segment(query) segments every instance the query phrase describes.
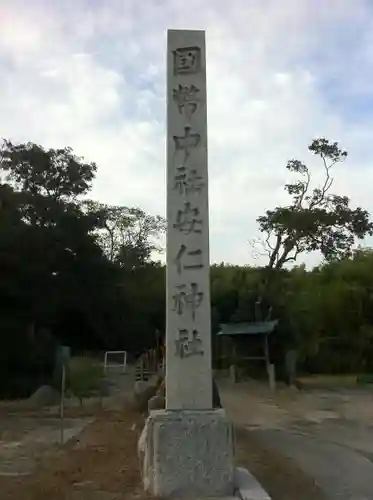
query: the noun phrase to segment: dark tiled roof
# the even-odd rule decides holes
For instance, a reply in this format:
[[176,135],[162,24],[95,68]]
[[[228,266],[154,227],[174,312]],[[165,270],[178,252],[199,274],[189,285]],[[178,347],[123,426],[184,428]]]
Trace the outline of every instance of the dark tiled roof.
[[272,321],[256,322],[251,322],[229,323],[224,323],[220,325],[221,330],[219,331],[217,335],[245,335],[268,334],[272,332],[278,324],[278,320],[270,320]]

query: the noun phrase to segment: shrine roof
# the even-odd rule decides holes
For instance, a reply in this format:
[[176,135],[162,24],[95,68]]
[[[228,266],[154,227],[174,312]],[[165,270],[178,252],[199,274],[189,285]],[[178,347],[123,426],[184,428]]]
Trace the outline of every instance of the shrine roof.
[[277,319],[273,320],[260,322],[246,322],[228,323],[224,323],[220,324],[220,330],[216,335],[249,335],[268,334],[273,332],[278,323]]

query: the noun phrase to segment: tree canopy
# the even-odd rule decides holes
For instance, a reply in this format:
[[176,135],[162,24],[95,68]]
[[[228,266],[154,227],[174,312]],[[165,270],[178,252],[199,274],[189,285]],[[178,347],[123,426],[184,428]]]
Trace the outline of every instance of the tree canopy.
[[[165,332],[165,267],[157,259],[166,224],[162,217],[144,212],[141,208],[105,204],[88,198],[97,169],[96,163],[87,163],[69,148],[47,150],[33,143],[15,144],[4,140],[0,161],[0,327],[2,346],[0,353],[0,396],[26,396],[49,376],[52,369],[56,344],[69,344],[75,353],[83,350],[124,349],[135,355],[155,345],[156,331]],[[312,188],[312,170],[298,160],[290,160],[286,168],[300,179],[284,186],[291,199],[288,206],[275,208],[257,219],[267,244],[268,260],[266,267],[211,265],[211,283],[212,327],[215,367],[224,364],[216,334],[221,322],[254,321],[262,311],[279,320],[279,327],[271,339],[271,348],[276,364],[276,373],[280,375],[285,351],[290,348],[298,349],[302,371],[353,372],[373,371],[373,249],[356,247],[356,242],[373,233],[368,211],[360,207],[351,208],[349,198],[331,193],[334,169],[348,156],[339,146],[324,139],[316,139],[308,149],[319,158],[324,171],[324,179],[320,186]],[[285,266],[296,261],[301,255],[317,249],[325,259],[317,268],[307,271],[304,265]]]
[[[2,352],[10,364],[15,363],[18,370],[33,366],[33,352],[40,343],[39,338],[47,333],[54,342],[66,343],[77,349],[118,348],[136,351],[150,346],[155,328],[163,328],[163,319],[154,308],[163,298],[163,268],[151,260],[151,254],[156,248],[156,241],[164,230],[164,219],[150,215],[137,208],[113,207],[86,200],[97,170],[96,163],[86,163],[69,148],[47,150],[33,143],[15,144],[5,140],[2,147],[0,169],[0,327],[5,348]],[[21,354],[20,345],[30,341],[33,347]],[[34,332],[35,340],[30,340],[29,332]],[[40,372],[41,366],[34,366],[35,371]]]
[[298,180],[285,185],[285,189],[292,198],[290,205],[269,210],[257,219],[260,231],[265,234],[265,246],[268,256],[268,269],[281,269],[286,263],[295,262],[301,253],[319,251],[327,262],[351,256],[356,241],[373,234],[373,225],[370,221],[368,211],[359,207],[351,209],[349,197],[332,194],[331,189],[334,181],[333,169],[347,158],[347,152],[341,149],[337,143],[332,143],[324,138],[314,139],[308,149],[313,154],[319,157],[324,170],[324,177],[322,182],[319,186],[312,188],[312,170],[299,160],[290,160],[286,166],[287,170],[299,176]]

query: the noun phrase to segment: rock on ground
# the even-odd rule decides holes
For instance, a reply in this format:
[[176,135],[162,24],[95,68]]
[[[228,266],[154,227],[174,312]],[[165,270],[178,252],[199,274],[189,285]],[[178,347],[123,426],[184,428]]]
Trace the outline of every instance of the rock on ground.
[[47,385],[43,385],[36,390],[29,398],[29,403],[39,408],[47,406],[52,406],[58,404],[60,401],[60,393],[56,389],[51,386]]

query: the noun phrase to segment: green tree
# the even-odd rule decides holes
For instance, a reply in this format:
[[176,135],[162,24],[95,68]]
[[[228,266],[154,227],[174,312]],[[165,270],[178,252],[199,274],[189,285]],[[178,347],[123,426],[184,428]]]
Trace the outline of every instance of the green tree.
[[[300,255],[316,251],[320,252],[327,263],[351,257],[356,242],[373,233],[373,225],[369,218],[369,213],[361,207],[351,208],[349,197],[332,194],[331,189],[334,181],[333,170],[347,158],[347,152],[341,149],[337,143],[332,143],[326,139],[314,139],[308,149],[320,159],[324,174],[322,184],[312,187],[312,170],[299,160],[290,160],[286,167],[289,171],[299,176],[298,180],[285,185],[285,189],[291,197],[290,204],[266,211],[265,215],[258,217],[259,229],[265,235],[263,244],[268,256],[268,262],[263,270],[257,301],[263,310],[270,305],[274,311],[281,287],[280,282],[284,276],[282,270],[286,264],[295,263]],[[301,325],[297,319],[289,317],[282,319],[283,336],[282,341],[283,345],[296,343]],[[284,311],[285,306],[281,306],[280,310]]]
[[[53,337],[78,349],[116,346],[130,350],[151,343],[151,334],[164,321],[159,309],[163,307],[163,269],[151,262],[150,254],[156,245],[153,241],[162,225],[161,218],[149,216],[139,209],[128,209],[124,207],[108,207],[92,202],[93,208],[88,210],[80,198],[90,190],[97,166],[76,156],[70,148],[48,150],[31,143],[15,145],[4,140],[0,165],[0,276],[0,327],[3,344],[2,355],[9,361],[8,368],[13,371],[11,376],[0,377],[2,381],[16,380],[20,371],[27,373],[24,378],[31,381],[37,378],[30,375],[33,370],[39,373],[42,369],[43,355],[40,349],[43,330],[52,332]],[[114,248],[108,250],[103,243],[104,235],[110,241],[110,235],[104,224],[115,220],[114,214],[118,215],[118,225],[114,227],[115,233]],[[21,345],[27,345],[22,360],[16,347]]]
[[[270,347],[272,358],[276,365],[276,374],[281,377],[285,350],[298,349],[299,370],[314,373],[356,373],[373,371],[373,251],[367,248],[354,251],[352,256],[332,262],[326,262],[308,272],[304,265],[296,266],[291,269],[276,270],[276,279],[271,279],[271,285],[267,290],[263,309],[267,311],[270,304],[272,311],[272,317],[280,320],[275,333],[270,336]],[[241,321],[252,321],[255,316],[255,305],[262,268],[222,265],[211,266],[211,297],[212,303],[213,347],[215,341],[214,334],[218,331],[220,322]],[[219,342],[214,351],[216,360],[223,359],[229,350]]]
[[267,268],[272,269],[281,269],[286,263],[295,262],[299,255],[306,252],[319,251],[328,262],[351,255],[354,244],[358,239],[362,240],[365,236],[373,234],[373,225],[369,219],[369,213],[360,207],[353,209],[349,207],[350,199],[346,196],[339,196],[330,192],[333,182],[332,169],[347,158],[347,152],[342,150],[337,143],[332,143],[323,138],[313,141],[309,147],[309,151],[320,158],[324,169],[324,179],[320,186],[311,189],[312,175],[310,169],[305,164],[298,160],[290,160],[286,167],[289,171],[299,175],[300,180],[285,185],[285,189],[292,198],[290,205],[269,210],[257,219],[260,231],[266,235],[265,240],[269,258]]
[[34,195],[43,195],[56,200],[70,200],[89,191],[98,166],[94,163],[85,163],[81,157],[77,157],[70,148],[44,150],[42,146],[30,142],[14,145],[10,140],[3,140],[3,145],[1,153],[1,169],[5,175],[5,181],[13,185],[16,190]]
[[99,310],[97,302],[87,310],[87,286],[91,289],[89,298],[97,297],[95,282],[101,281],[101,297],[104,293],[103,270],[109,281],[114,277],[110,267],[91,233],[95,226],[95,220],[80,210],[77,197],[89,189],[96,170],[95,164],[87,164],[73,154],[70,148],[45,151],[42,147],[30,143],[17,145],[4,141],[0,166],[4,181],[0,189],[1,222],[1,266],[4,270],[2,294],[3,300],[14,309],[21,310],[24,320],[33,325],[42,323],[51,325],[60,310],[68,311],[71,304],[82,312],[87,320],[92,317],[91,312]]
[[165,231],[166,225],[164,218],[147,214],[142,210],[138,208],[130,208],[122,206],[116,206],[108,205],[89,200],[82,203],[83,211],[91,216],[98,221],[97,227],[95,231],[97,240],[103,250],[111,262],[118,262],[120,266],[132,269],[138,266],[142,266],[150,261],[152,252],[161,252],[162,250],[158,243]]

